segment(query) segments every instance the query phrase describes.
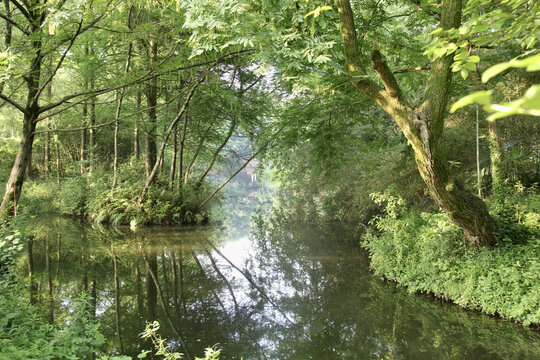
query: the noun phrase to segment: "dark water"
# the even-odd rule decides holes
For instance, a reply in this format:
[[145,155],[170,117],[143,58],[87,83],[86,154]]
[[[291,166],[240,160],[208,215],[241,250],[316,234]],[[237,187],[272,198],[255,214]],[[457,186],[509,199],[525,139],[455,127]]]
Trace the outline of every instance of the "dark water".
[[132,233],[128,228],[117,231],[93,227],[86,223],[63,218],[52,218],[33,221],[31,233],[35,236],[31,253],[18,266],[19,275],[28,278],[28,260],[32,261],[34,286],[28,295],[37,300],[46,318],[60,321],[73,308],[73,299],[85,291],[96,298],[88,303],[102,324],[101,330],[108,340],[104,351],[115,354],[120,349],[133,356],[149,346],[138,338],[148,320],[157,319],[161,324],[160,334],[177,350],[201,357],[205,347],[217,344],[223,350],[221,359],[515,359],[540,359],[540,332],[456,307],[422,295],[409,294],[405,290],[369,275],[367,256],[352,244],[349,235],[337,226],[319,227],[275,219],[248,227],[149,228]]

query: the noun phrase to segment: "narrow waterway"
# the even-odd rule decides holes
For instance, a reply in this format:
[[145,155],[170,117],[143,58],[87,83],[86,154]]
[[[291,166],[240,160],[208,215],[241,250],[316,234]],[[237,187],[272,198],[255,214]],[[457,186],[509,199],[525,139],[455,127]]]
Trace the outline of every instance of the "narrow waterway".
[[61,322],[77,306],[75,300],[84,292],[88,294],[87,309],[101,321],[101,330],[107,339],[104,349],[112,354],[122,351],[133,356],[151,347],[139,337],[147,321],[158,320],[161,325],[160,334],[167,339],[170,346],[193,357],[202,355],[205,347],[215,345],[223,349],[221,359],[532,359],[540,359],[540,332],[451,305],[423,295],[410,294],[402,288],[374,277],[369,272],[367,256],[351,241],[351,236],[338,226],[316,226],[275,218],[265,221],[255,218],[250,226],[228,223],[217,226],[143,228],[134,233],[129,228],[115,229],[97,228],[86,222],[57,217],[38,219],[31,226],[34,237],[31,249],[18,265],[18,275],[28,280],[28,263],[33,265],[32,286],[28,286],[28,296],[37,301],[46,318]]

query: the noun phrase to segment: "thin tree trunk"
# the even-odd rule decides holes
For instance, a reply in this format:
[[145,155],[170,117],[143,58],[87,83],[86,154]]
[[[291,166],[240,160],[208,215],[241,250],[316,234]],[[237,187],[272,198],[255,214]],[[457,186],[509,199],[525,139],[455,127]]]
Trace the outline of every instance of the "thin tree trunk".
[[[48,179],[50,178],[51,169],[50,164],[50,133],[46,131],[44,138],[44,166],[45,178]],[[50,104],[52,97],[52,84],[47,85],[47,99]],[[48,118],[45,121],[47,130],[51,130],[50,120],[52,119]]]
[[[198,84],[197,82],[189,91],[186,96],[184,103],[176,116],[168,127],[164,135],[164,139],[160,147],[158,159],[162,159],[167,141],[170,136],[171,132],[187,109],[190,101]],[[144,200],[150,186],[154,181],[156,176],[159,165],[159,162],[156,162],[150,174],[148,175],[147,180],[138,199],[137,203],[141,204]]]
[[[157,102],[157,77],[153,77],[148,83],[146,87],[146,92],[148,111],[148,123],[146,129],[147,133],[145,142],[146,162],[145,160],[146,177],[149,178],[153,168],[156,163],[156,154],[157,150],[156,145],[156,130],[157,114],[156,110]],[[158,50],[158,46],[156,41],[153,38],[150,42],[148,50],[148,55],[150,62],[150,68],[152,68],[157,59]]]
[[[498,199],[502,192],[502,179],[500,169],[501,169],[502,155],[498,126],[498,120],[488,122],[488,139],[490,152],[490,156],[492,185],[492,192],[496,199]],[[481,91],[486,91],[487,89],[481,81],[481,77],[479,71],[478,70],[470,72],[471,78],[477,89]]]
[[180,183],[180,179],[182,179],[183,175],[183,161],[185,145],[185,141],[187,133],[187,126],[189,119],[188,114],[186,113],[184,118],[181,135],[180,138],[179,150],[178,163],[178,181],[177,183],[179,188]]
[[169,182],[168,186],[171,191],[173,190],[174,183],[176,170],[176,164],[178,148],[178,136],[177,129],[174,129],[173,133],[173,137],[172,144],[173,142],[173,147],[171,155],[171,160],[169,178]]
[[[80,153],[80,171],[81,175],[84,175],[85,171],[86,156],[87,140],[87,134],[86,129],[82,129],[84,130],[81,130]],[[83,115],[86,119],[86,112],[87,111],[83,111]],[[86,106],[85,109],[86,110]]]
[[144,320],[143,316],[144,312],[144,301],[142,293],[141,280],[140,271],[138,266],[136,266],[135,269],[135,278],[136,298],[138,315],[138,319],[139,329],[141,329],[142,331]]
[[223,141],[215,151],[213,155],[210,163],[200,176],[195,184],[195,188],[198,189],[202,184],[205,178],[212,168],[219,155],[219,154],[223,148],[228,142],[234,131],[236,126],[236,118],[233,118],[227,134]]
[[[137,116],[135,119],[133,137],[133,149],[136,159],[139,160],[140,156],[140,151],[139,130]],[[136,109],[137,113],[140,109],[141,101],[141,93],[139,89],[137,89],[136,98]]]
[[[94,127],[96,118],[95,113],[96,101],[94,96],[90,100],[89,112],[88,123],[89,128],[88,133],[88,150],[89,174],[91,175],[93,172],[95,161],[95,148],[96,142],[95,135],[95,131]],[[92,75],[90,82],[90,85],[93,89],[95,86],[94,80]]]
[[[85,165],[88,145],[87,142],[87,132],[85,128],[81,130],[80,155],[80,172],[82,176],[86,171]],[[86,99],[82,104],[83,127],[88,124],[88,102]],[[88,78],[89,77],[85,76],[84,85],[84,91],[89,91],[89,83]],[[88,58],[90,50],[88,44],[85,47],[85,54]]]
[[[10,21],[6,20],[5,25],[5,35],[4,40],[5,50],[7,50],[11,47],[12,39],[12,24]],[[10,2],[9,0],[5,0],[3,1],[4,5],[4,9],[6,13],[6,17],[10,20],[12,19],[12,12],[10,8]],[[1,81],[0,84],[0,93],[2,93],[5,87],[5,81]]]
[[481,197],[482,195],[481,188],[482,190],[482,180],[481,176],[480,159],[480,147],[479,126],[479,108],[477,103],[476,108],[476,159],[477,165],[477,184],[478,196]]
[[[186,169],[185,175],[184,178],[184,184],[187,184],[188,181],[191,173],[192,168],[199,154],[208,135],[210,130],[213,125],[213,123],[211,123],[207,128],[204,135],[201,137],[196,150],[191,160]],[[180,180],[180,178],[177,179]]]
[[171,252],[171,261],[172,277],[173,293],[173,297],[175,308],[177,313],[179,313],[178,289],[178,275],[176,263],[176,257],[174,249]]
[[188,360],[192,359],[189,349],[179,329],[175,324],[171,317],[158,280],[157,273],[150,263],[145,253],[139,245],[139,247],[146,265],[147,274],[150,275],[151,281],[153,281],[157,294],[159,297],[162,309],[167,320],[171,328],[180,342],[186,356]]
[[156,284],[152,279],[151,273],[157,274],[157,255],[153,251],[150,257],[145,255],[146,271],[145,281],[147,306],[148,316],[147,321],[153,321],[157,319],[156,315],[157,293]]
[[502,155],[499,133],[498,128],[498,120],[488,122],[489,137],[490,153],[491,169],[492,187],[492,192],[496,197],[500,197],[502,193],[502,187],[503,183],[501,171]]
[[187,306],[185,298],[184,289],[184,275],[183,254],[183,244],[180,244],[179,248],[178,261],[177,265],[178,269],[179,279],[179,287],[180,297],[184,314],[187,314]]
[[[117,183],[118,169],[118,147],[119,125],[119,121],[125,90],[125,88],[121,88],[118,93],[117,103],[115,115],[114,147],[113,172],[112,190],[116,187]],[[127,75],[129,71],[130,64],[132,51],[132,43],[130,43],[128,49],[127,57],[125,65],[124,72]]]
[[57,184],[60,184],[61,172],[61,165],[60,152],[58,140],[55,141],[56,165],[56,178]]
[[36,304],[36,299],[35,295],[36,291],[36,285],[33,277],[34,271],[33,245],[33,238],[30,238],[27,242],[28,267],[29,290],[29,294],[30,304]]

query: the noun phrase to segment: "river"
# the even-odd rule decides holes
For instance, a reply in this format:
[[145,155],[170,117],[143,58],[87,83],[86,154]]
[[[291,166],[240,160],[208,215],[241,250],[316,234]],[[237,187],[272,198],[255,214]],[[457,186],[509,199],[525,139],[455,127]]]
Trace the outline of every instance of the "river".
[[36,300],[46,318],[61,322],[73,309],[82,292],[86,292],[89,311],[100,320],[102,332],[107,340],[103,350],[111,354],[124,353],[134,356],[150,346],[139,337],[147,321],[158,320],[161,325],[160,333],[171,347],[192,356],[202,356],[205,347],[215,345],[222,349],[222,359],[540,359],[540,332],[514,323],[460,308],[425,295],[411,294],[401,287],[371,276],[367,255],[355,244],[351,235],[338,225],[315,226],[274,216],[265,220],[258,216],[249,221],[230,221],[216,226],[140,228],[135,233],[128,228],[115,229],[96,227],[86,222],[62,217],[43,217],[32,222],[31,231],[34,237],[32,249],[18,264],[18,275],[28,279],[28,261],[32,263],[32,286],[28,286],[28,296]]

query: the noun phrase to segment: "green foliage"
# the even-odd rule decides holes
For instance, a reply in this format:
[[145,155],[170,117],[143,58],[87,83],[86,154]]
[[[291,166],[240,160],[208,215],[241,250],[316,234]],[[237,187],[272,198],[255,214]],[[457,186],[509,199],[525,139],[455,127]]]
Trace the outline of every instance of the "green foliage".
[[61,212],[68,215],[79,216],[86,216],[98,223],[125,224],[141,225],[146,224],[200,223],[207,220],[208,214],[205,209],[197,209],[199,205],[209,191],[206,184],[196,189],[189,184],[183,187],[180,191],[168,189],[168,184],[162,179],[158,180],[149,190],[145,200],[138,205],[138,198],[144,185],[144,179],[139,175],[144,171],[139,164],[123,164],[120,169],[118,184],[115,188],[111,189],[112,178],[110,174],[97,171],[90,177],[82,176],[68,179],[62,182],[60,196]]
[[62,213],[71,215],[80,216],[84,215],[87,207],[88,197],[87,179],[83,177],[78,177],[74,178],[70,178],[66,179],[62,182],[60,194],[60,209]]
[[370,253],[372,270],[378,275],[396,281],[410,290],[431,293],[438,297],[448,299],[462,306],[521,321],[526,325],[533,323],[540,324],[540,262],[540,232],[538,227],[540,195],[531,195],[529,201],[516,194],[511,207],[511,201],[504,205],[504,211],[499,211],[497,218],[500,225],[502,239],[497,246],[479,248],[464,240],[459,230],[443,213],[427,213],[405,207],[401,201],[396,202],[394,194],[386,194],[377,198],[386,198],[391,207],[391,214],[396,215],[377,218],[362,244]]
[[[494,104],[492,100],[493,90],[476,92],[466,96],[457,101],[451,108],[451,113],[463,107],[473,103],[480,103],[486,111],[492,114],[486,119],[490,121],[518,114],[527,115],[540,116],[540,85],[536,84],[531,86],[522,97],[516,100],[498,104]],[[540,71],[540,54],[536,54],[520,59],[513,59],[507,62],[497,64],[487,69],[482,75],[482,82],[486,82],[495,76],[510,68],[526,68],[527,72]]]
[[4,226],[0,228],[0,270],[4,269],[19,255],[22,250],[24,246],[24,237],[19,230],[14,229],[10,227]]
[[[163,339],[157,332],[159,329],[160,325],[156,320],[152,323],[148,323],[146,327],[144,332],[141,334],[141,338],[151,340],[156,350],[156,355],[162,356],[164,360],[170,360],[183,359],[183,353],[174,352],[169,349],[166,344],[166,339]],[[196,357],[195,360],[219,360],[219,356],[221,351],[214,348],[207,348],[205,351],[205,357],[203,358]],[[137,358],[145,358],[150,351],[143,351]]]
[[[17,151],[17,141],[14,139],[0,139],[0,159],[3,159],[0,162],[0,181],[4,182],[8,179],[10,172],[12,164],[11,160],[15,158],[15,155]],[[2,189],[1,193],[3,194],[4,190]]]
[[99,325],[91,319],[87,310],[89,305],[88,300],[83,294],[74,310],[65,320],[65,325],[46,324],[37,309],[28,303],[22,294],[26,293],[19,284],[13,283],[4,278],[0,278],[0,358],[7,358],[17,360],[44,359],[90,359],[97,348],[103,344],[105,339],[98,331]]

